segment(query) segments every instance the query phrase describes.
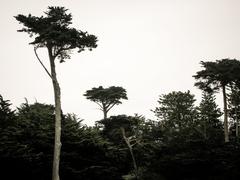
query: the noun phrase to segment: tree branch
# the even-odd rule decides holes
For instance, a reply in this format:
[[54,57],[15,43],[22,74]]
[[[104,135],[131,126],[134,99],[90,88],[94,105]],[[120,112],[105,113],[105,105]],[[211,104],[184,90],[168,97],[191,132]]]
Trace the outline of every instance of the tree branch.
[[[107,113],[111,108],[113,108],[113,106],[115,106],[116,105],[116,103],[114,103],[112,105],[110,104],[107,106]],[[110,105],[111,105],[111,106]],[[110,106],[110,107],[109,106]]]
[[65,47],[62,47],[57,50],[55,50],[54,55],[55,59],[62,51],[65,51],[70,50],[76,48],[74,46],[70,45],[70,46],[63,48]]
[[99,104],[100,109],[103,110],[103,106],[99,103],[97,102],[95,102],[98,106]]
[[44,69],[51,79],[52,79],[52,77],[50,73],[49,72],[40,59],[37,53],[37,49],[38,48],[34,47],[34,51],[37,58],[40,63]]

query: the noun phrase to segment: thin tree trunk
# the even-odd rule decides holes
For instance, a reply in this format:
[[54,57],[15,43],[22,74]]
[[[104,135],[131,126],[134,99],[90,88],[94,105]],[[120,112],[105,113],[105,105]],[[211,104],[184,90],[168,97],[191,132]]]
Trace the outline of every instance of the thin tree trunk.
[[138,170],[134,154],[133,153],[132,146],[129,141],[125,134],[125,129],[123,128],[121,128],[122,134],[125,141],[128,147],[132,158],[134,169],[135,175],[137,180],[138,180]]
[[58,83],[56,74],[54,58],[52,54],[52,49],[50,48],[48,48],[49,57],[51,69],[51,73],[53,86],[54,91],[55,107],[55,131],[54,148],[53,163],[52,176],[52,180],[60,180],[59,175],[60,154],[61,150],[61,100],[60,87]]
[[228,117],[227,104],[226,89],[224,84],[222,87],[223,93],[223,97],[224,113],[224,132],[225,142],[229,142],[229,138],[228,127]]

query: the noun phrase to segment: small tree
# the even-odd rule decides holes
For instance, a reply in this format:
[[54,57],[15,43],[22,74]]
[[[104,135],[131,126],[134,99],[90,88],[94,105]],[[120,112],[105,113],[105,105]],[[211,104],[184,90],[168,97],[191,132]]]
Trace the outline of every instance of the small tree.
[[107,118],[107,114],[111,108],[112,109],[115,105],[122,104],[121,99],[128,99],[127,96],[125,88],[112,86],[108,88],[104,88],[101,86],[97,87],[99,88],[95,88],[95,87],[90,90],[87,90],[85,94],[83,95],[88,99],[94,102],[99,105],[101,111],[103,111],[104,117],[105,120]]
[[158,101],[160,107],[156,107],[153,111],[154,112],[156,117],[160,120],[165,127],[171,131],[180,131],[185,129],[191,127],[194,122],[195,118],[196,120],[197,113],[196,109],[194,105],[195,100],[194,95],[190,94],[190,91],[184,92],[177,91],[179,92],[177,92],[173,91],[173,92],[166,94],[161,95]]
[[[71,50],[77,48],[79,53],[86,48],[91,49],[96,47],[97,38],[93,35],[90,35],[86,32],[81,31],[74,28],[68,27],[72,22],[72,15],[67,13],[67,9],[63,7],[48,7],[48,11],[44,13],[46,14],[45,18],[44,16],[37,17],[30,14],[27,16],[23,15],[19,15],[15,16],[16,20],[25,26],[18,32],[24,32],[29,33],[30,37],[35,36],[34,42],[29,43],[34,46],[34,51],[37,58],[51,79],[53,84],[55,104],[55,135],[53,169],[53,173],[52,180],[59,180],[59,166],[60,160],[61,140],[60,142],[61,134],[61,98],[60,87],[57,78],[55,67],[55,60],[59,59],[61,63],[70,58],[70,54]],[[39,57],[37,53],[37,48],[47,48],[50,64],[51,74],[43,64]]]
[[202,99],[198,108],[199,112],[199,120],[200,120],[199,124],[201,128],[200,132],[201,131],[204,137],[204,139],[215,139],[219,137],[219,133],[223,132],[222,131],[222,124],[220,120],[220,118],[222,114],[215,101],[215,97],[213,93],[211,93],[203,92]]
[[[131,156],[132,163],[134,170],[134,175],[137,180],[139,177],[138,169],[136,152],[134,152],[134,147],[141,144],[143,132],[142,126],[144,126],[145,118],[136,114],[135,116],[117,115],[119,116],[110,116],[109,118],[98,121],[97,123],[103,125],[103,129],[102,132],[103,136],[110,140],[113,144],[117,145],[118,149],[124,149],[126,145],[128,149]],[[142,159],[145,154],[145,153],[144,153],[141,157]]]

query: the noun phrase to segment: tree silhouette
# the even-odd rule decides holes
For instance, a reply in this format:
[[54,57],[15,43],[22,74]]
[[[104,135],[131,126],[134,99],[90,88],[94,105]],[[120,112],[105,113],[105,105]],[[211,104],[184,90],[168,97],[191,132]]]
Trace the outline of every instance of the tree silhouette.
[[[214,140],[219,138],[219,134],[222,134],[222,124],[220,120],[220,118],[222,114],[215,101],[215,94],[214,96],[213,92],[207,93],[209,92],[203,92],[202,97],[202,99],[198,108],[199,112],[199,122],[201,129],[202,133],[203,131],[203,136],[205,140]],[[221,138],[222,140],[222,136],[220,136]]]
[[179,92],[174,91],[173,92],[166,94],[161,95],[158,100],[159,106],[155,108],[154,112],[156,117],[159,119],[166,129],[168,129],[173,132],[180,132],[185,129],[188,128],[192,127],[193,123],[194,125],[194,120],[196,119],[197,113],[196,109],[194,105],[195,100],[194,95],[191,94],[190,91],[185,92],[177,91]]
[[227,100],[227,96],[226,89],[229,84],[239,81],[240,77],[239,73],[240,71],[240,61],[239,61],[235,59],[221,59],[223,60],[218,60],[215,62],[205,62],[201,61],[201,65],[202,65],[204,69],[200,71],[199,71],[193,76],[197,81],[194,85],[205,91],[209,92],[213,91],[217,91],[222,88],[223,97],[224,111],[224,130],[225,142],[229,142],[228,123],[228,119]]
[[[55,135],[53,169],[53,173],[52,180],[59,180],[59,166],[60,160],[61,140],[60,142],[61,134],[61,100],[60,87],[57,79],[55,67],[55,60],[59,58],[60,63],[70,58],[70,54],[71,50],[77,48],[79,53],[80,52],[87,48],[90,50],[97,47],[96,46],[97,39],[94,35],[90,35],[86,32],[81,31],[74,28],[68,27],[72,22],[72,15],[63,7],[48,7],[48,9],[45,13],[45,16],[36,17],[30,14],[27,16],[19,14],[20,15],[15,16],[16,20],[24,26],[19,32],[24,32],[29,33],[30,37],[35,36],[34,42],[29,43],[34,46],[34,51],[37,58],[51,79],[53,84],[55,104]],[[51,73],[49,72],[40,59],[37,53],[37,48],[47,48],[50,64]]]
[[108,88],[104,88],[101,86],[97,87],[99,88],[95,88],[95,87],[90,90],[87,90],[85,94],[83,95],[88,99],[98,104],[104,115],[104,119],[108,118],[107,117],[107,114],[109,111],[111,109],[116,105],[123,103],[119,100],[124,99],[128,99],[126,94],[126,90],[124,89],[125,88],[112,86]]

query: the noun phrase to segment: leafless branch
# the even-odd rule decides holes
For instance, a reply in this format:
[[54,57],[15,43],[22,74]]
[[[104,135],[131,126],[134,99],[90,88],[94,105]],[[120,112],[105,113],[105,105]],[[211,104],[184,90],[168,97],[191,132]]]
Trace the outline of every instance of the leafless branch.
[[47,69],[42,62],[37,53],[37,47],[34,47],[34,51],[37,58],[39,62],[42,66],[51,79],[52,79],[52,77],[48,70]]

